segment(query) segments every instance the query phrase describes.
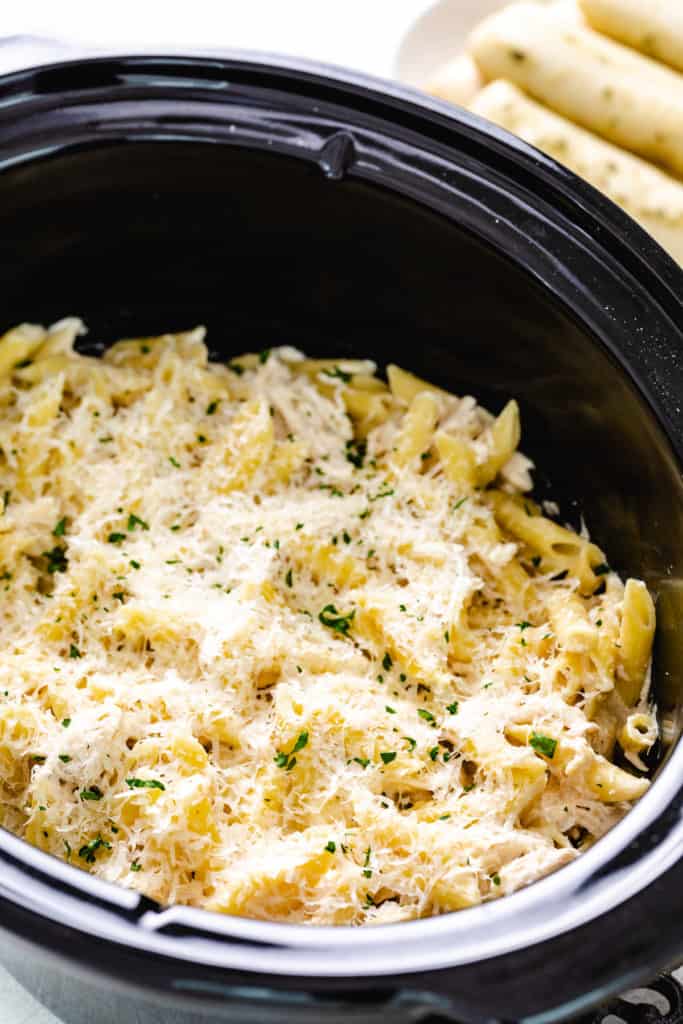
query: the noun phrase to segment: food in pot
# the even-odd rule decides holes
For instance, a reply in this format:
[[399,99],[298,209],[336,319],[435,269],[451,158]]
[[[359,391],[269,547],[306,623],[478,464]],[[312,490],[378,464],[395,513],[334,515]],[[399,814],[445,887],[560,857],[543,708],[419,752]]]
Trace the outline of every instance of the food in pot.
[[457,397],[392,365],[384,382],[367,359],[309,359],[289,346],[238,357],[226,365],[209,361],[203,330],[121,341],[96,358],[74,352],[81,321],[69,318],[48,329],[22,324],[0,339],[0,443],[2,448],[0,738],[3,825],[33,844],[106,880],[137,888],[156,900],[279,921],[336,924],[387,923],[459,909],[505,895],[574,859],[623,816],[648,787],[641,756],[656,738],[656,721],[648,703],[649,663],[655,620],[652,599],[642,581],[620,579],[597,544],[551,517],[529,495],[531,462],[518,451],[521,416],[513,398],[494,417],[469,396]]

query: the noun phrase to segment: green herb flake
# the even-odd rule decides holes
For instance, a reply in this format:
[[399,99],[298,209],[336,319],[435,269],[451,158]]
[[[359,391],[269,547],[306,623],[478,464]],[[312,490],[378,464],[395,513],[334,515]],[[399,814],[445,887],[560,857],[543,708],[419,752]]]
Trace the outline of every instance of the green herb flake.
[[97,851],[101,849],[111,850],[111,843],[105,840],[98,834],[97,838],[90,841],[79,849],[78,855],[89,864],[95,863]]
[[352,374],[342,370],[339,366],[336,366],[332,369],[323,369],[322,373],[326,376],[335,379],[335,378],[340,380],[346,384],[350,383],[352,379]]
[[61,723],[62,727],[64,728],[68,728],[71,724],[71,718],[64,718]]
[[386,705],[388,706],[385,706],[385,711],[388,713],[392,714],[396,714],[397,713],[395,709],[390,706]]
[[415,749],[417,744],[415,739],[411,737],[403,737],[406,741],[408,745],[408,751],[412,753]]
[[59,760],[66,764],[70,762],[72,758],[68,755],[64,754],[61,754],[57,756],[59,756]]
[[138,872],[141,870],[141,866],[137,860],[135,860],[131,863],[130,867],[130,871],[133,872]]
[[439,746],[435,746],[429,750],[429,756],[432,761],[436,761],[439,753]]
[[385,751],[380,753],[380,757],[385,765],[392,763],[396,759],[397,753],[394,751]]
[[206,409],[206,415],[214,415],[217,410],[218,406],[218,400],[214,400],[209,403]]
[[130,563],[131,567],[135,570],[139,570],[141,566],[139,562],[135,560],[130,560]]
[[130,512],[127,523],[127,531],[130,532],[134,531],[137,526],[146,531],[150,529],[149,524],[133,513]]
[[501,882],[501,880],[499,875],[496,871],[491,877],[492,882],[496,886],[500,886]]
[[5,490],[3,494],[3,514],[5,513],[10,503],[11,497],[11,490]]
[[263,366],[268,360],[271,354],[271,350],[272,349],[268,348],[261,351],[258,356],[259,362]]
[[107,539],[108,543],[119,545],[126,539],[126,535],[122,533],[118,532],[113,532],[109,534]]
[[392,659],[389,652],[385,652],[382,662],[382,666],[385,671],[390,671],[392,667],[393,663]]
[[294,755],[307,746],[309,738],[309,731],[302,731],[297,738],[292,748],[288,753],[280,751],[274,756],[274,761],[278,767],[283,768],[288,771],[292,770],[298,761]]
[[452,715],[458,714],[459,704],[456,700],[447,706],[446,710]]
[[429,710],[422,708],[418,708],[417,711],[418,715],[424,720],[432,724],[436,722],[433,714]]
[[550,759],[553,759],[557,746],[557,740],[534,731],[530,734],[529,744],[533,749]]
[[94,785],[89,788],[80,791],[80,797],[82,801],[98,801],[103,798],[103,794],[99,787]]
[[527,629],[532,627],[531,623],[525,620],[524,620],[515,624],[520,630],[522,632]]
[[367,443],[362,440],[348,440],[345,444],[345,457],[355,468],[362,469],[367,452]]
[[68,560],[66,556],[66,548],[58,545],[49,551],[43,552],[43,557],[47,558],[47,570],[50,575],[54,574],[58,572],[66,572],[68,567]]
[[358,757],[354,757],[352,760],[360,765],[364,769],[366,769],[370,763],[369,759],[365,758]]
[[144,788],[155,789],[165,791],[166,787],[161,781],[154,779],[128,778],[125,780],[127,785],[130,789],[140,789]]
[[318,615],[319,622],[336,632],[348,637],[349,633],[355,614],[355,609],[345,615],[337,611],[336,607],[332,604],[327,604]]
[[291,589],[293,585],[293,578],[292,569],[290,568],[287,572],[285,578],[286,585]]
[[330,839],[324,848],[325,852],[332,854],[336,853],[336,843]]
[[456,511],[461,508],[464,503],[468,500],[468,496],[466,496],[462,498],[453,506],[453,511]]
[[169,462],[176,468],[180,469],[181,465],[173,456],[169,456]]
[[56,537],[60,537],[64,536],[66,528],[66,517],[62,517],[57,523],[53,529],[52,534]]
[[71,643],[69,649],[69,658],[74,659],[78,659],[82,657],[82,654],[79,649],[75,644]]

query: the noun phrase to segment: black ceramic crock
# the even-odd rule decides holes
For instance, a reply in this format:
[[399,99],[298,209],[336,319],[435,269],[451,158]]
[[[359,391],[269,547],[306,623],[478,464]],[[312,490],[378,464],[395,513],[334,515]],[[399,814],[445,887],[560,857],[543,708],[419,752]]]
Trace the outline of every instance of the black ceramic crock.
[[[308,928],[224,917],[182,907],[161,908],[134,892],[106,885],[0,831],[0,918],[13,970],[73,1020],[193,1020],[206,1011],[234,1021],[542,1021],[571,1015],[683,957],[683,745],[676,745],[681,707],[683,440],[683,274],[654,242],[608,201],[540,153],[471,115],[388,84],[290,61],[238,57],[127,57],[80,61],[21,72],[0,78],[0,316],[3,324],[81,314],[90,325],[92,342],[206,324],[216,356],[289,342],[317,355],[333,353],[396,361],[450,389],[474,393],[496,410],[513,394],[521,400],[525,450],[537,461],[540,493],[560,500],[565,516],[584,515],[617,570],[645,578],[657,594],[660,622],[654,679],[670,743],[657,751],[653,788],[617,827],[575,863],[506,900],[439,918],[366,929]],[[116,993],[116,1012],[101,996]]]

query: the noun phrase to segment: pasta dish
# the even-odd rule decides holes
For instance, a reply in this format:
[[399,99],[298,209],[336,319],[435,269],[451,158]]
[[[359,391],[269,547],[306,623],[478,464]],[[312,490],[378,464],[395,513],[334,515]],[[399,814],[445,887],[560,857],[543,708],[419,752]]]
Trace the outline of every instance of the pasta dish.
[[619,820],[648,787],[641,758],[657,737],[656,718],[647,698],[655,606],[644,582],[620,579],[599,547],[529,497],[531,462],[518,451],[521,417],[513,399],[494,417],[470,397],[456,397],[392,365],[384,382],[369,359],[309,359],[289,346],[237,357],[225,365],[209,361],[203,330],[120,341],[96,358],[73,350],[82,322],[69,318],[47,329],[24,323],[0,338],[0,576],[2,583],[0,694],[1,824],[30,843],[102,878],[138,889],[155,900],[264,919],[319,924],[379,924],[456,910],[507,894],[574,859]]

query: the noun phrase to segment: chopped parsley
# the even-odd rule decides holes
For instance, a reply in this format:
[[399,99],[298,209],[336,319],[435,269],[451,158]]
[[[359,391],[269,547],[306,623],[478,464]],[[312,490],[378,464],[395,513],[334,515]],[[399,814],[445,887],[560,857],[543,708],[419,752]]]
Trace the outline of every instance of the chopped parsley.
[[515,624],[520,630],[522,632],[527,629],[532,627],[531,623],[525,620],[524,620]]
[[389,496],[391,496],[395,493],[393,488],[386,487],[384,490],[380,490],[376,495],[369,497],[369,501],[373,502]]
[[327,853],[334,854],[336,851],[336,843],[330,839],[324,848]]
[[431,724],[435,724],[435,719],[433,714],[429,710],[422,708],[418,708],[418,715],[423,719]]
[[500,886],[501,882],[501,880],[499,875],[496,871],[491,877],[492,882],[496,886]]
[[448,705],[446,709],[450,714],[454,715],[458,713],[459,703],[455,701]]
[[53,530],[52,533],[55,537],[60,537],[64,536],[66,528],[66,517],[63,517],[58,521]]
[[133,513],[130,512],[127,523],[127,528],[128,532],[134,531],[137,526],[140,526],[144,530],[149,530],[149,524]]
[[408,744],[408,751],[411,752],[415,750],[416,746],[416,740],[411,737],[403,737]]
[[386,707],[385,705],[385,711],[390,714],[397,714],[396,710],[392,707],[387,705]]
[[137,860],[134,860],[131,865],[130,867],[130,871],[133,872],[138,872],[141,870],[141,866]]
[[321,623],[334,631],[346,636],[348,636],[351,625],[355,616],[355,609],[345,615],[337,611],[336,607],[332,604],[328,604],[322,610],[317,617]]
[[394,751],[385,751],[380,753],[380,756],[384,764],[389,764],[395,760],[398,754]]
[[390,671],[392,667],[393,663],[392,659],[389,652],[385,652],[382,662],[382,666],[385,671]]
[[214,400],[209,403],[206,409],[206,415],[213,415],[217,411],[218,405],[218,400]]
[[290,568],[287,572],[285,578],[286,585],[291,589],[293,585],[293,578],[292,569]]
[[181,468],[180,464],[173,456],[169,456],[169,462],[176,468]]
[[49,551],[43,552],[43,557],[47,558],[47,570],[49,574],[54,574],[58,572],[66,572],[68,567],[68,561],[66,557],[66,548],[58,545],[57,545]]
[[332,378],[336,378],[347,384],[351,382],[352,378],[352,374],[342,370],[339,366],[336,366],[332,369],[325,369],[321,372],[326,376]]
[[367,768],[370,762],[369,759],[365,758],[358,757],[354,757],[352,760],[360,765],[363,769]]
[[11,499],[11,490],[5,490],[3,494],[3,515],[5,511],[6,511]]
[[371,851],[371,847],[368,847],[365,852],[363,872],[362,872],[364,877],[368,878],[372,876],[372,870],[369,865],[370,865]]
[[59,760],[66,764],[70,762],[72,758],[68,755],[64,754],[61,754],[57,756],[59,756]]
[[139,570],[141,566],[139,562],[135,560],[130,560],[130,564],[133,569],[138,570]]
[[71,722],[71,718],[64,718],[61,723],[61,724],[63,728],[67,728],[70,726]]
[[127,785],[130,789],[140,789],[144,788],[155,789],[165,791],[165,785],[161,781],[154,779],[128,778],[125,780]]
[[80,791],[80,797],[82,801],[98,801],[103,798],[103,794],[99,787],[94,785],[89,788]]
[[[88,863],[91,864],[95,863],[97,851],[101,849],[111,850],[111,843],[105,840],[99,834],[96,838],[90,841],[79,849],[78,855]],[[70,856],[70,847],[67,852]]]
[[74,659],[78,659],[82,657],[82,654],[79,649],[75,644],[71,643],[69,649],[69,658]]
[[358,469],[362,468],[367,452],[367,443],[363,440],[348,440],[345,444],[345,455],[347,460]]
[[557,740],[534,731],[530,734],[529,742],[530,746],[535,750],[550,759],[554,757],[557,745]]
[[468,497],[466,496],[462,498],[453,506],[453,511],[457,511],[468,499]]
[[429,750],[429,756],[432,761],[436,761],[439,753],[439,746],[435,746]]
[[259,362],[263,366],[268,360],[271,354],[271,350],[272,349],[268,348],[261,351],[258,356]]
[[109,534],[107,539],[109,543],[114,544],[120,544],[126,539],[126,535],[122,533],[118,532],[113,532]]
[[302,731],[297,738],[292,748],[288,753],[279,751],[274,758],[275,763],[279,767],[289,771],[293,769],[297,762],[295,755],[301,750],[305,748],[308,743],[309,735],[308,731]]

